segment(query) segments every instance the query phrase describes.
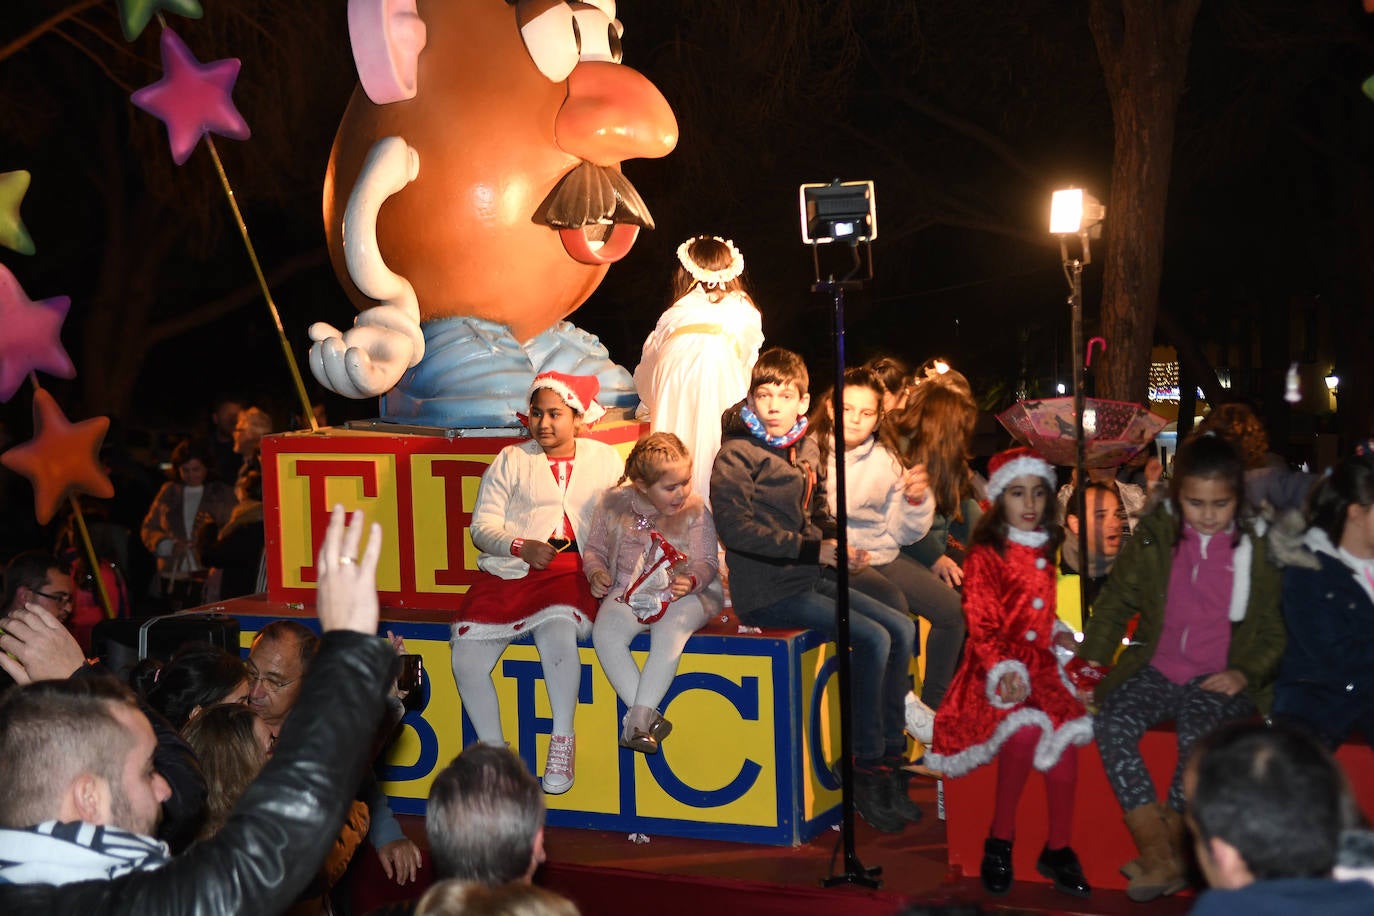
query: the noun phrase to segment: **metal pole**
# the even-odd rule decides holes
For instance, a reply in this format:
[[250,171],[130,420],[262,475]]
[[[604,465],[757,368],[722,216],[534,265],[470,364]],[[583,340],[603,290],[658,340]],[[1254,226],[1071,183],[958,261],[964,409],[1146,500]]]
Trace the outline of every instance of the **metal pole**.
[[1065,269],[1070,281],[1070,296],[1072,335],[1072,361],[1074,376],[1075,465],[1076,482],[1072,510],[1078,519],[1079,577],[1080,619],[1085,626],[1089,616],[1088,583],[1089,563],[1085,488],[1087,484],[1084,415],[1086,370],[1084,346],[1082,304],[1082,261],[1065,257]]
[[834,386],[832,408],[835,415],[834,453],[836,469],[834,482],[836,497],[837,548],[836,577],[836,646],[838,666],[840,717],[840,771],[842,786],[842,840],[844,852],[845,873],[827,878],[823,884],[830,886],[843,883],[879,887],[881,868],[866,868],[857,857],[854,832],[853,769],[851,724],[852,708],[851,703],[850,614],[848,588],[847,514],[843,430],[843,401],[845,362],[844,285],[832,279],[827,283],[818,283],[816,289],[827,289],[833,294]]

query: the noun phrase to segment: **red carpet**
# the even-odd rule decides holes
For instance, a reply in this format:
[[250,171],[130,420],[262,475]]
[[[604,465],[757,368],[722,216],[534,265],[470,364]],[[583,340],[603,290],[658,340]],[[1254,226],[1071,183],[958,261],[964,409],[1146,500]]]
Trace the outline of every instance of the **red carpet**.
[[[1098,914],[1102,916],[1172,916],[1189,911],[1193,898],[1168,898],[1144,905],[1131,903],[1121,891],[1097,891],[1087,901],[1068,897],[1041,883],[1017,882],[1007,896],[993,899],[984,893],[976,877],[949,872],[945,824],[936,818],[936,790],[933,782],[916,780],[911,795],[926,811],[925,819],[898,834],[881,834],[860,821],[856,833],[859,860],[867,867],[882,867],[882,888],[876,891],[852,886],[824,888],[820,885],[839,858],[836,848],[840,833],[833,830],[800,847],[777,847],[655,836],[646,844],[635,844],[624,834],[550,827],[546,835],[547,861],[536,882],[575,900],[584,916],[732,916],[807,916],[842,913],[846,916],[892,916],[908,903],[977,905],[987,912]],[[418,896],[432,879],[427,857],[418,888],[398,888],[384,877],[374,854],[364,848],[354,873],[354,912],[360,916],[384,903]],[[407,834],[424,846],[423,818],[400,817]],[[1091,846],[1092,837],[1079,837],[1079,846]]]

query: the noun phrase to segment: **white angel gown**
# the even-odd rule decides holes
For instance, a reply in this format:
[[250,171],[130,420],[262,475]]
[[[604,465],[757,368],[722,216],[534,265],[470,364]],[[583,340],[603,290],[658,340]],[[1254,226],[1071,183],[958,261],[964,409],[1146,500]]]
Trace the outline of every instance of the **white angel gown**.
[[713,460],[721,444],[721,414],[747,395],[752,370],[763,341],[760,313],[746,294],[728,291],[719,302],[713,302],[699,283],[662,314],[656,327],[644,343],[641,360],[633,375],[642,404],[637,415],[650,420],[652,430],[675,433],[689,449],[693,459],[692,488],[709,504],[709,484]]

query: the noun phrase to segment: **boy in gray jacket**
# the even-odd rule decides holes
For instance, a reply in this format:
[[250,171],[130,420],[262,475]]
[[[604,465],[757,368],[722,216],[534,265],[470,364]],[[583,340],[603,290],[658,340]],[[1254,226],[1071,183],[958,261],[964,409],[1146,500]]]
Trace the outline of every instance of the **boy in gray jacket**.
[[[836,581],[822,569],[837,564],[837,544],[818,479],[819,454],[815,443],[806,437],[809,377],[804,361],[794,352],[774,347],[761,354],[754,367],[748,397],[722,416],[722,445],[712,468],[711,503],[719,536],[726,549],[729,587],[736,616],[752,626],[815,629],[832,639],[836,632]],[[849,593],[854,680],[852,692],[855,766],[854,806],[865,819],[883,832],[898,832],[922,812],[907,796],[898,770],[905,754],[904,707],[915,629],[910,616],[851,589]]]

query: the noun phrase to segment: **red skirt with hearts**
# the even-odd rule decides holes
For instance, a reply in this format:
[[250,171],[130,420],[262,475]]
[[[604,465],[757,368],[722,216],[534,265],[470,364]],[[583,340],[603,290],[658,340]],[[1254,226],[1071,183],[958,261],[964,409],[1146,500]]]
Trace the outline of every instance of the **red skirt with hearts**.
[[531,569],[526,576],[518,579],[503,579],[497,576],[485,575],[469,589],[455,615],[452,631],[453,640],[509,641],[551,620],[566,619],[574,623],[580,639],[588,636],[600,602],[591,596],[579,553],[570,550],[557,554],[546,570]]

